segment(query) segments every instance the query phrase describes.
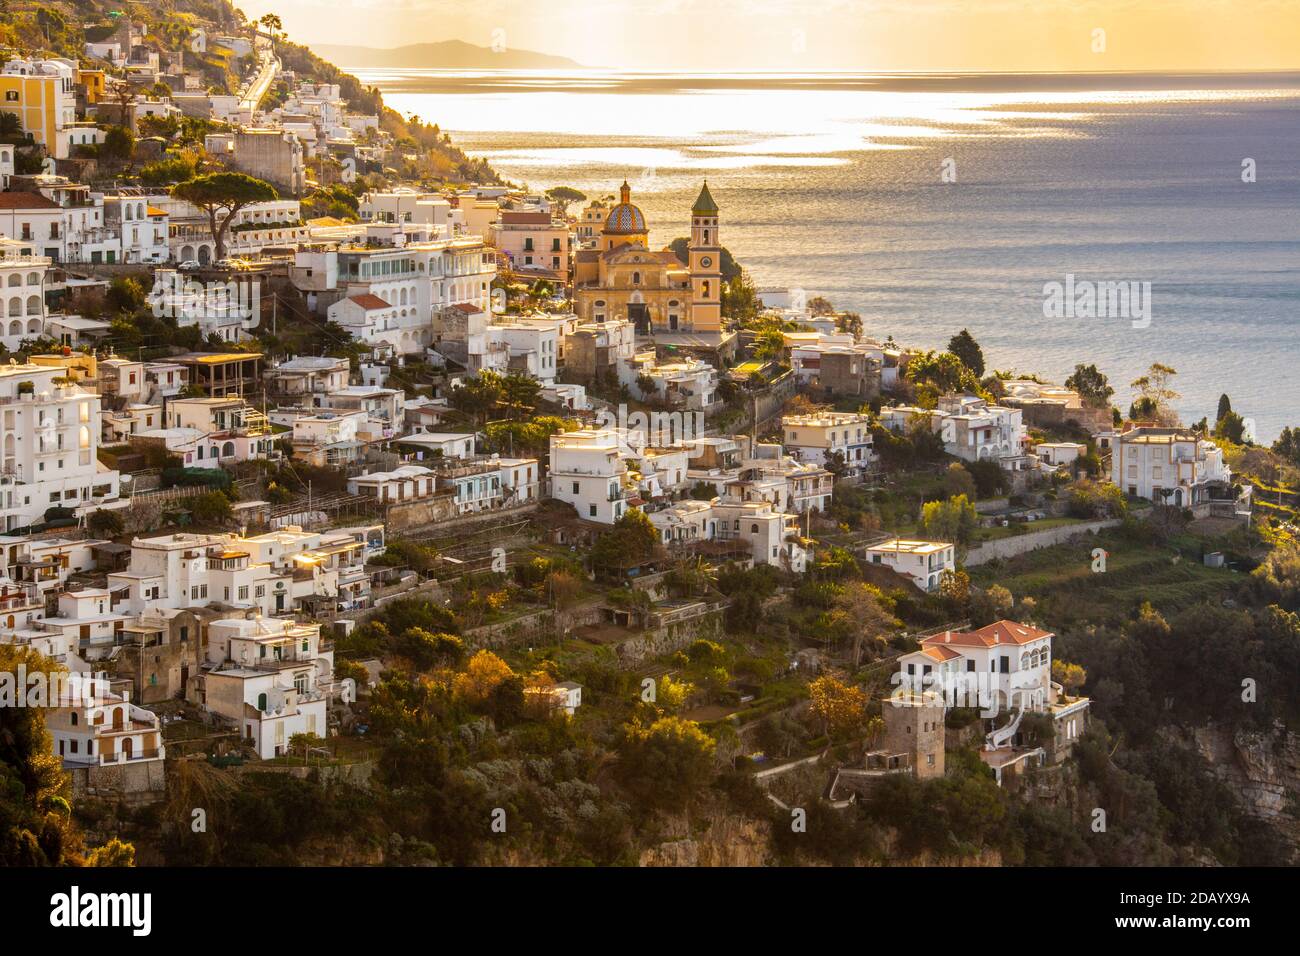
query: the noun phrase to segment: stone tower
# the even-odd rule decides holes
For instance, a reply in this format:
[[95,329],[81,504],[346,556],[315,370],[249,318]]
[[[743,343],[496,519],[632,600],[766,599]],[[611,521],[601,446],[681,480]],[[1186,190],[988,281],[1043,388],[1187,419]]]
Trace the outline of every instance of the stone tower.
[[928,699],[917,696],[885,700],[883,705],[884,735],[884,749],[891,753],[908,753],[916,777],[921,780],[944,776],[945,711],[942,699]]

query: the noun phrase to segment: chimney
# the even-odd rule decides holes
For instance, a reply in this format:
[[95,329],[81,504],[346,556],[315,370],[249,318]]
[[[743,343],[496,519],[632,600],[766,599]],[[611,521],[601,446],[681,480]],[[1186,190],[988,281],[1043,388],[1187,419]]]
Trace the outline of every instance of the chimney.
[[949,630],[945,632],[945,643],[951,643],[951,631]]

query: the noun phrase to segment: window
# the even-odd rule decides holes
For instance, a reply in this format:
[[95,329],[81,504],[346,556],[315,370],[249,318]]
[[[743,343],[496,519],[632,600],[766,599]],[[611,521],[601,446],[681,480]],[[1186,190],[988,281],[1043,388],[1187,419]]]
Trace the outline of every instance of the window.
[[597,505],[593,504],[589,506],[589,517],[597,517]]

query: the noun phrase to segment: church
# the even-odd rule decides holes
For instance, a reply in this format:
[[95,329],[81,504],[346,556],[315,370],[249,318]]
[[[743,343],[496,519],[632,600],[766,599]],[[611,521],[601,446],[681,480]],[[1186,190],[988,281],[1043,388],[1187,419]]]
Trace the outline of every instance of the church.
[[610,209],[597,236],[595,248],[582,250],[575,254],[574,277],[574,309],[581,321],[599,323],[623,318],[634,324],[638,337],[667,339],[692,338],[715,346],[725,337],[721,315],[722,284],[718,210],[705,182],[692,208],[688,263],[683,265],[671,249],[650,251],[648,239],[649,229],[642,211],[631,202],[631,187],[625,182],[621,188],[621,201]]

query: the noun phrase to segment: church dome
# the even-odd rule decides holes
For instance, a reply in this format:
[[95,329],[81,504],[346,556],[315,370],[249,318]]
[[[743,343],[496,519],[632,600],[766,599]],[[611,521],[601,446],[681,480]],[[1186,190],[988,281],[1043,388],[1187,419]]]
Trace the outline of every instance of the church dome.
[[610,210],[604,225],[604,233],[608,235],[640,235],[648,232],[644,215],[639,208],[630,202],[630,187],[626,181],[621,188],[621,202]]

